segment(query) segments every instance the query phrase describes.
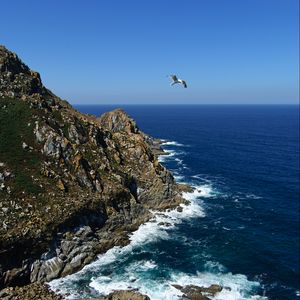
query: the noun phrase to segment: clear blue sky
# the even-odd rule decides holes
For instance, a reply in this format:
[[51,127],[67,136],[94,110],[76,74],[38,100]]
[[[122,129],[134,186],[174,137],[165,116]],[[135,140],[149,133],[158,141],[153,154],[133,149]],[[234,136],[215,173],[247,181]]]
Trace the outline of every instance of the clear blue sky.
[[[31,68],[40,72],[45,85],[58,95],[72,103],[93,104],[193,103],[298,103],[299,85],[299,4],[298,0],[123,0],[47,0],[1,0],[0,43],[18,54]],[[170,87],[166,74],[177,74],[188,82],[188,89],[177,86]]]

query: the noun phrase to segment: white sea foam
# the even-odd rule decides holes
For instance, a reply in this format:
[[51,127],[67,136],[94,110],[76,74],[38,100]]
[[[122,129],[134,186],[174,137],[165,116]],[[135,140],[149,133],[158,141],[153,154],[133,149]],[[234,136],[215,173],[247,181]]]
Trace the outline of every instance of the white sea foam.
[[193,201],[199,197],[204,198],[208,198],[213,197],[217,194],[214,190],[210,184],[205,184],[203,185],[193,185],[194,190],[191,192],[189,192],[183,193],[183,197],[187,199],[188,200]]
[[147,261],[145,262],[143,267],[147,270],[149,269],[153,269],[157,267],[157,266],[153,260],[149,260],[151,261]]
[[[133,232],[130,236],[130,244],[122,248],[116,247],[109,250],[104,254],[100,255],[96,261],[86,267],[82,270],[75,274],[50,282],[50,287],[54,290],[59,291],[64,294],[70,293],[66,299],[74,299],[84,296],[76,293],[76,288],[72,291],[72,285],[85,276],[85,274],[90,272],[99,273],[96,277],[91,277],[89,284],[90,287],[102,295],[106,295],[116,290],[131,289],[137,289],[142,293],[146,294],[153,300],[177,300],[181,299],[182,293],[171,285],[174,284],[185,285],[192,284],[200,286],[208,286],[216,283],[230,288],[230,290],[224,289],[214,297],[215,300],[223,300],[264,299],[257,296],[247,296],[251,289],[259,284],[255,282],[248,281],[245,275],[234,275],[230,273],[221,273],[225,270],[223,266],[217,262],[207,261],[205,268],[207,271],[191,275],[170,270],[170,274],[168,278],[149,278],[145,275],[151,270],[157,268],[157,264],[152,260],[133,261],[126,267],[125,272],[113,274],[109,276],[105,276],[101,275],[101,269],[110,264],[121,261],[131,254],[134,249],[146,243],[154,242],[160,239],[167,240],[171,238],[170,228],[174,227],[185,219],[205,216],[204,212],[201,206],[201,198],[214,197],[214,191],[210,185],[195,186],[193,192],[182,194],[186,199],[190,201],[190,205],[181,204],[183,209],[181,213],[176,210],[170,210],[163,213],[153,211],[153,218],[148,222],[140,226],[137,231]],[[164,227],[164,223],[169,225]]]
[[184,179],[184,176],[180,175],[173,175],[176,181],[177,182],[182,183]]
[[165,139],[161,145],[170,145],[174,146],[183,147],[184,145],[179,143],[175,141],[165,141]]
[[190,176],[193,178],[200,179],[204,178],[202,176],[204,175],[200,174],[197,174],[195,175]]
[[225,272],[226,270],[226,269],[223,265],[218,262],[209,260],[207,260],[204,266],[206,271],[209,272],[214,273],[218,273]]
[[[142,293],[147,295],[153,300],[177,300],[182,299],[182,293],[171,285],[173,284],[186,285],[193,284],[206,287],[212,284],[219,284],[230,289],[224,289],[213,298],[216,300],[222,300],[267,299],[259,296],[249,296],[250,291],[260,284],[257,282],[252,282],[247,280],[246,276],[238,274],[225,273],[225,268],[220,263],[208,260],[204,266],[205,271],[197,274],[192,274],[180,273],[172,269],[168,270],[170,275],[159,277],[152,277],[148,274],[159,267],[154,260],[133,260],[126,265],[124,272],[119,272],[114,268],[114,264],[126,262],[126,258],[133,254],[134,249],[141,249],[142,245],[155,242],[159,240],[168,240],[172,238],[172,228],[179,224],[184,220],[191,218],[200,218],[206,216],[201,204],[203,200],[218,195],[211,185],[208,181],[201,185],[195,185],[193,191],[183,193],[183,197],[190,201],[189,205],[181,204],[182,212],[180,212],[175,209],[163,212],[152,211],[153,217],[150,221],[142,225],[134,232],[129,235],[130,243],[123,248],[115,247],[107,251],[105,254],[99,255],[96,261],[86,266],[80,272],[53,281],[49,283],[50,287],[55,291],[66,295],[66,299],[75,299],[82,298],[84,293],[78,293],[76,286],[82,279],[88,277],[88,286],[102,295],[106,295],[116,290],[133,289],[137,289]],[[160,156],[160,162],[173,157],[179,154],[173,150],[167,150],[167,155]],[[112,272],[109,276],[101,274],[102,270],[112,265]],[[179,146],[179,143],[166,141],[165,144]],[[177,179],[184,179],[179,174]]]
[[165,162],[165,159],[163,155],[160,155],[158,158],[158,160],[161,164],[161,162]]
[[227,231],[231,231],[231,229],[224,226],[222,228]]
[[183,160],[178,158],[175,158],[175,161],[180,165],[184,164],[183,163]]
[[171,158],[176,155],[176,151],[174,150],[168,149],[170,150],[165,150],[165,154],[161,155],[159,155],[158,160],[160,162],[165,162],[166,160]]
[[[170,237],[168,231],[168,229],[173,227],[177,224],[181,223],[183,219],[199,217],[204,217],[205,215],[203,208],[201,206],[201,200],[198,198],[204,197],[208,197],[213,194],[212,187],[206,186],[196,186],[192,192],[185,192],[182,194],[184,198],[190,201],[190,204],[179,204],[182,208],[182,212],[177,211],[177,209],[173,209],[162,213],[162,212],[151,211],[154,217],[147,223],[141,225],[135,232],[131,233],[130,238],[131,241],[130,246],[135,246],[135,245],[151,241],[152,242],[159,239],[169,239]],[[158,224],[166,224],[165,226]]]
[[213,284],[218,284],[224,287],[220,293],[216,294],[213,299],[220,300],[228,300],[259,299],[264,299],[259,296],[250,296],[249,294],[252,289],[259,286],[258,282],[249,281],[246,276],[239,274],[234,275],[231,273],[221,274],[223,273],[202,273],[198,272],[196,276],[194,276],[183,274],[177,274],[172,277],[173,284],[185,285],[194,284],[194,285],[207,287]]
[[[99,255],[96,261],[86,266],[79,272],[66,277],[51,281],[49,284],[54,291],[58,291],[64,294],[71,293],[66,299],[76,299],[76,293],[71,289],[72,282],[76,282],[79,278],[84,277],[86,272],[95,271],[99,270],[102,267],[108,265],[129,255],[130,255],[135,248],[147,243],[159,240],[167,240],[172,237],[169,234],[169,230],[177,224],[181,223],[184,219],[199,217],[204,217],[205,215],[201,205],[200,197],[208,197],[208,195],[212,194],[211,187],[205,186],[196,186],[193,192],[187,192],[183,193],[183,197],[190,201],[190,205],[181,204],[182,212],[179,212],[175,209],[169,210],[165,212],[160,212],[152,211],[153,217],[150,221],[143,224],[129,236],[130,244],[124,247],[115,247],[110,249],[104,254]],[[92,279],[90,286],[95,289],[104,294],[116,289],[128,289],[128,283],[120,281],[118,285],[113,278],[111,284],[107,283],[111,277],[103,276]],[[105,281],[105,290],[99,290],[98,283],[102,282]],[[153,262],[146,263],[147,268],[155,267]]]
[[262,197],[260,196],[258,196],[254,194],[248,194],[247,193],[246,198],[251,199],[256,199],[254,200],[258,199],[262,199]]
[[210,180],[206,178],[206,175],[204,174],[195,174],[197,175],[192,175],[191,177],[196,179],[200,179],[202,181],[206,182],[210,182]]
[[[100,276],[91,280],[90,285],[92,287],[101,294],[107,294],[115,290],[128,289],[137,289],[142,293],[148,295],[153,300],[162,300],[160,299],[172,300],[181,299],[182,292],[174,287],[173,284],[178,284],[182,286],[193,284],[199,286],[208,287],[213,284],[218,284],[224,287],[220,293],[216,294],[213,299],[218,300],[223,300],[266,299],[266,298],[258,296],[251,296],[249,295],[252,289],[259,286],[259,283],[247,280],[246,276],[238,274],[234,275],[231,273],[222,274],[222,273],[215,274],[213,273],[199,272],[193,275],[189,275],[184,273],[172,272],[167,280],[166,278],[160,280],[144,277],[142,272],[144,267],[143,264],[133,264],[127,269],[128,273],[118,275],[108,282],[106,277],[104,278]],[[130,278],[127,274],[131,274]]]

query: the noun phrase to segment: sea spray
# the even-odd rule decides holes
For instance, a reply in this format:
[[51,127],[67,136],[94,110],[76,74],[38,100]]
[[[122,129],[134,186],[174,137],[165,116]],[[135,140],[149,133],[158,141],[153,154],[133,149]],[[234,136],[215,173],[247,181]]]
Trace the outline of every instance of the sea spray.
[[[173,209],[165,212],[151,211],[153,216],[147,223],[143,224],[129,236],[130,242],[126,247],[115,247],[100,255],[96,261],[85,267],[77,273],[51,282],[50,285],[52,289],[63,294],[68,294],[67,299],[76,299],[89,296],[106,295],[115,290],[136,289],[147,295],[153,300],[159,300],[163,299],[170,300],[182,299],[182,293],[172,285],[174,284],[186,285],[191,284],[207,287],[212,284],[219,284],[225,288],[213,298],[223,300],[264,299],[259,296],[252,296],[250,292],[259,287],[259,283],[247,280],[246,276],[239,274],[234,275],[226,270],[220,263],[207,260],[202,271],[195,274],[178,271],[155,260],[155,255],[148,249],[148,245],[171,242],[177,237],[174,231],[181,223],[189,220],[206,217],[202,201],[214,198],[218,193],[208,179],[204,184],[192,184],[193,192],[183,192],[183,196],[190,204],[180,204],[181,210]],[[176,157],[181,152],[170,149],[168,155],[160,156],[168,159]],[[181,181],[188,179],[179,174]],[[187,243],[187,239],[182,235],[181,240]]]

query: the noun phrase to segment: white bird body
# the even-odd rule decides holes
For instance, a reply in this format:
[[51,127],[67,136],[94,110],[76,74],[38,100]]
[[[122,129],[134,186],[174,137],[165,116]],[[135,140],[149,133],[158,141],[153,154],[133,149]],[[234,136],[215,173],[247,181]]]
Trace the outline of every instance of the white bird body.
[[170,77],[173,82],[172,81],[171,85],[180,84],[182,84],[184,88],[187,88],[187,85],[185,81],[181,79],[177,78],[177,76],[175,75],[170,75]]

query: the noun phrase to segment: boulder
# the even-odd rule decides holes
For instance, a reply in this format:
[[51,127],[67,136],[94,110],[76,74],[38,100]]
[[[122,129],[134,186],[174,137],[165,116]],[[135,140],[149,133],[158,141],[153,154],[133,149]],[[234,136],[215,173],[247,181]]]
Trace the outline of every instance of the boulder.
[[[89,300],[150,300],[150,298],[149,297],[138,292],[133,290],[127,290],[129,291],[124,290],[126,291],[116,291],[111,293],[107,296],[91,299]],[[84,300],[86,299],[82,299],[80,300]]]
[[172,286],[179,290],[183,293],[185,298],[191,300],[207,300],[211,299],[208,297],[212,296],[212,297],[223,289],[220,285],[214,284],[208,287],[201,287],[194,285],[181,286],[176,284],[172,285]]

